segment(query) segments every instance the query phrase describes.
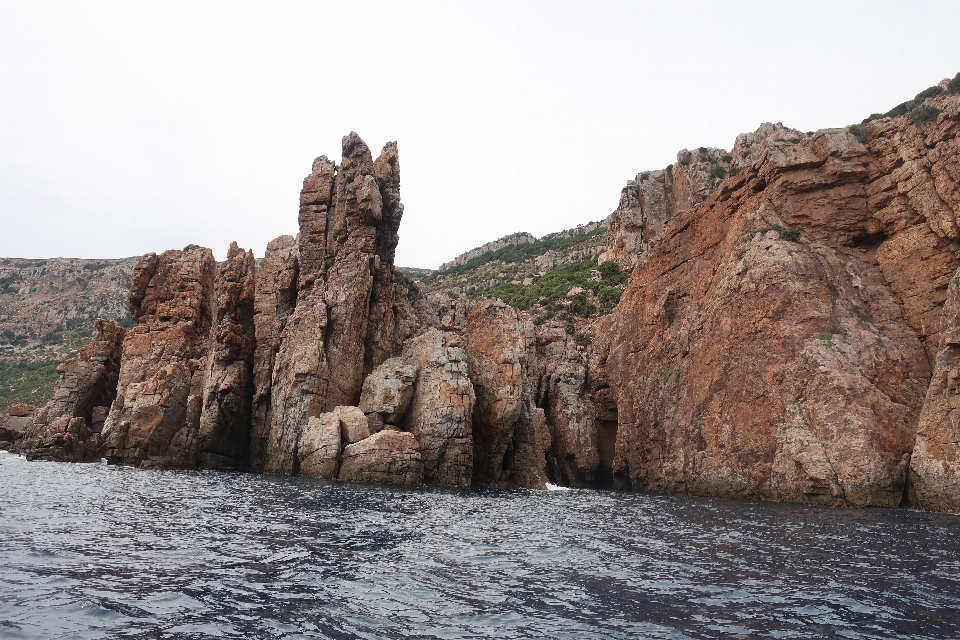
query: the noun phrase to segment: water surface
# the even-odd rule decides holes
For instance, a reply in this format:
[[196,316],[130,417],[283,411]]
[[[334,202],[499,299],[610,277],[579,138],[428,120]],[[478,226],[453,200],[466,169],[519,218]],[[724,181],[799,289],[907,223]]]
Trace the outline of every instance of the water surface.
[[20,457],[0,452],[0,637],[23,638],[557,638],[823,638],[960,638],[960,516],[900,510],[840,510],[767,503],[671,497],[603,491],[543,491],[384,487],[239,473],[151,471],[94,464],[29,463]]

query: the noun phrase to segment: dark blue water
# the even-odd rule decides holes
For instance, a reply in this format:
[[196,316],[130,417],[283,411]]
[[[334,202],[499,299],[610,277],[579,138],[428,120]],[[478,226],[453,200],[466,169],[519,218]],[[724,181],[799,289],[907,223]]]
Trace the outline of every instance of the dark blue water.
[[56,638],[411,638],[647,638],[752,637],[821,638],[960,637],[960,517],[899,510],[839,510],[761,503],[587,491],[501,491],[365,486],[239,473],[149,471],[116,467],[34,462],[0,452],[0,636]]

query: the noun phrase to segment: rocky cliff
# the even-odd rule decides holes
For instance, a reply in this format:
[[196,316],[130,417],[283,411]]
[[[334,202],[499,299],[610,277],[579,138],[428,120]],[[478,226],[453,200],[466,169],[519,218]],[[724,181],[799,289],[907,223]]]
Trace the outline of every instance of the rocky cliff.
[[[956,455],[950,444],[949,410],[953,315],[943,312],[947,286],[960,264],[956,218],[960,211],[957,137],[960,96],[956,91],[933,91],[934,96],[918,100],[914,113],[876,119],[855,127],[800,134],[771,124],[738,139],[730,160],[738,170],[693,209],[674,208],[665,227],[634,271],[619,307],[602,323],[596,352],[597,390],[604,388],[618,425],[613,465],[614,487],[855,506],[894,506],[916,502],[927,508],[960,508],[960,496],[955,489]],[[939,372],[930,388],[931,361]]]
[[[104,455],[113,462],[162,467],[235,467],[348,481],[537,487],[546,483],[837,505],[960,509],[960,453],[954,415],[958,409],[960,215],[960,79],[925,91],[912,101],[854,127],[804,133],[771,123],[738,137],[732,150],[705,148],[679,152],[676,164],[631,179],[607,222],[535,241],[522,234],[480,248],[436,274],[411,271],[419,285],[399,273],[392,263],[402,214],[398,148],[389,142],[376,160],[356,133],[344,137],[342,161],[317,158],[301,192],[300,233],[271,241],[260,265],[236,246],[219,266],[202,247],[145,256],[136,267],[130,292],[131,330],[100,325],[100,336],[76,362],[63,364],[54,398],[43,411],[22,415],[23,433],[3,435],[31,457],[78,460]],[[494,280],[459,286],[489,269],[503,272]]]

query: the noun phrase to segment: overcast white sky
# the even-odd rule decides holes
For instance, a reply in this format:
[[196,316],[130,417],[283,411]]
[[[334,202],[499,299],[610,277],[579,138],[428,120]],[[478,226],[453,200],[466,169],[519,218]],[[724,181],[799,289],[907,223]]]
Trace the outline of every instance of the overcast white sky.
[[960,1],[831,2],[754,2],[136,2],[0,2],[0,257],[122,257],[201,243],[222,259],[231,240],[261,256],[269,239],[297,231],[298,192],[315,156],[339,158],[341,137],[356,130],[376,154],[388,139],[399,142],[404,210],[397,264],[432,268],[466,250],[516,230],[540,235],[604,217],[616,208],[621,187],[641,170],[663,168],[685,147],[732,147],[736,135],[770,120],[805,130],[848,125],[891,107],[960,70]]

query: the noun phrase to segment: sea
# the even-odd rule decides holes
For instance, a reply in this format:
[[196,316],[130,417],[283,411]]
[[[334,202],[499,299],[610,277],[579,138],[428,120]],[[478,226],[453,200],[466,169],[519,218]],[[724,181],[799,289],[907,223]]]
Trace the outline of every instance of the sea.
[[145,470],[107,465],[37,462],[0,452],[0,638],[392,638],[960,638],[960,516],[901,509],[836,509],[772,503],[591,490],[512,490],[366,485],[238,472]]

